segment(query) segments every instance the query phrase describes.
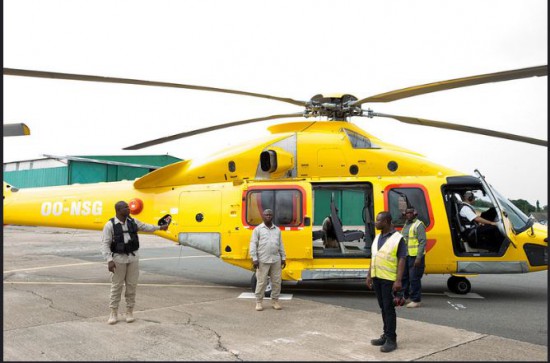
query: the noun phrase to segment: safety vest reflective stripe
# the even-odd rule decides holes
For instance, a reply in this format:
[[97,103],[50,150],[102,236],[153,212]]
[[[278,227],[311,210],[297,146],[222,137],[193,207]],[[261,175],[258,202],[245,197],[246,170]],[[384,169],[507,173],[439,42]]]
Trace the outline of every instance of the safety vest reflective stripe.
[[397,280],[397,269],[398,263],[397,254],[398,246],[402,236],[399,232],[394,232],[390,238],[386,241],[380,250],[378,250],[378,245],[379,235],[376,236],[372,245],[371,272],[371,278],[375,277],[392,281]]
[[[384,266],[380,265],[377,266],[377,267],[379,274],[380,272],[380,270],[384,270],[386,272],[390,273],[395,272],[390,268],[388,268]],[[376,276],[379,277],[381,276]]]
[[[418,252],[418,244],[419,246],[418,238],[418,234],[417,229],[419,225],[424,223],[421,220],[417,219],[416,220],[409,229],[408,234],[407,242],[408,248],[408,255],[411,256],[417,256]],[[425,255],[425,250],[424,253]]]
[[393,256],[389,255],[388,255],[387,251],[381,250],[379,251],[378,252],[378,256],[392,262],[393,263],[397,261],[397,258]]

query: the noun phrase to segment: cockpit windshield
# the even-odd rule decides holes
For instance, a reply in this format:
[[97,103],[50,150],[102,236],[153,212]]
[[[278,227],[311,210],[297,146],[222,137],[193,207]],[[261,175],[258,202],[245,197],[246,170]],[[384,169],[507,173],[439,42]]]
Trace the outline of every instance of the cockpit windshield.
[[515,233],[519,233],[527,229],[532,225],[533,221],[527,216],[518,208],[506,198],[498,192],[491,186],[491,189],[494,195],[497,199],[501,207],[507,216]]

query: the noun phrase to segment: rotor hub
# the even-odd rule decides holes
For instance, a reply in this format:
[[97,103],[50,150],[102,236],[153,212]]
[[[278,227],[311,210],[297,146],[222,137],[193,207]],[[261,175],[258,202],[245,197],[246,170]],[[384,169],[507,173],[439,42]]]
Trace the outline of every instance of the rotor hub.
[[349,118],[353,116],[359,116],[363,115],[363,111],[360,106],[354,106],[354,102],[358,100],[355,96],[349,94],[337,95],[325,95],[319,94],[312,97],[311,100],[306,103],[306,108],[303,116],[307,118],[312,117],[326,117],[330,120],[335,121],[348,121]]

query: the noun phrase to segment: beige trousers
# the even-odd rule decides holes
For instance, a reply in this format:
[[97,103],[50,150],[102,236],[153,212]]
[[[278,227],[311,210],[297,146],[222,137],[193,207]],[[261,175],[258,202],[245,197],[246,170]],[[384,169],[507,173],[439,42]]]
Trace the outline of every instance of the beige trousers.
[[125,286],[125,299],[127,308],[133,308],[135,304],[135,297],[139,274],[139,260],[135,260],[134,262],[128,263],[116,263],[115,273],[111,273],[111,277],[110,304],[110,308],[118,309],[121,299],[121,295],[124,284]]
[[274,263],[264,263],[260,262],[259,267],[256,271],[256,275],[257,283],[255,293],[256,301],[260,303],[263,299],[266,287],[267,287],[267,277],[269,276],[271,279],[272,290],[271,293],[271,298],[276,301],[279,297],[281,288],[281,262],[280,260]]

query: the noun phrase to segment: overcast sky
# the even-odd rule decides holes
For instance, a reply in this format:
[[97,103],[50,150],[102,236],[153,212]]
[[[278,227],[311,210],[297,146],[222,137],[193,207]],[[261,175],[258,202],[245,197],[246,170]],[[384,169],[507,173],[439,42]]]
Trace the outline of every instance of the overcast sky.
[[[288,1],[148,1],[4,0],[4,67],[152,80],[229,88],[306,100],[319,93],[349,93],[361,98],[397,89],[449,79],[547,64],[547,0],[479,1]],[[299,107],[284,103],[241,96],[174,89],[4,76],[4,123],[25,122],[31,129],[32,136],[4,138],[4,162],[40,158],[44,155],[128,155],[169,154],[187,160],[267,134],[266,126],[291,120],[273,121],[232,128],[136,151],[122,151],[123,147],[147,140],[220,123],[275,114],[301,112]],[[380,139],[422,153],[431,160],[472,175],[476,168],[506,197],[547,205],[548,148],[462,132],[407,125],[387,118],[356,118],[351,121]],[[377,112],[412,116],[496,130],[548,140],[547,76],[450,90],[382,104],[363,105]]]

